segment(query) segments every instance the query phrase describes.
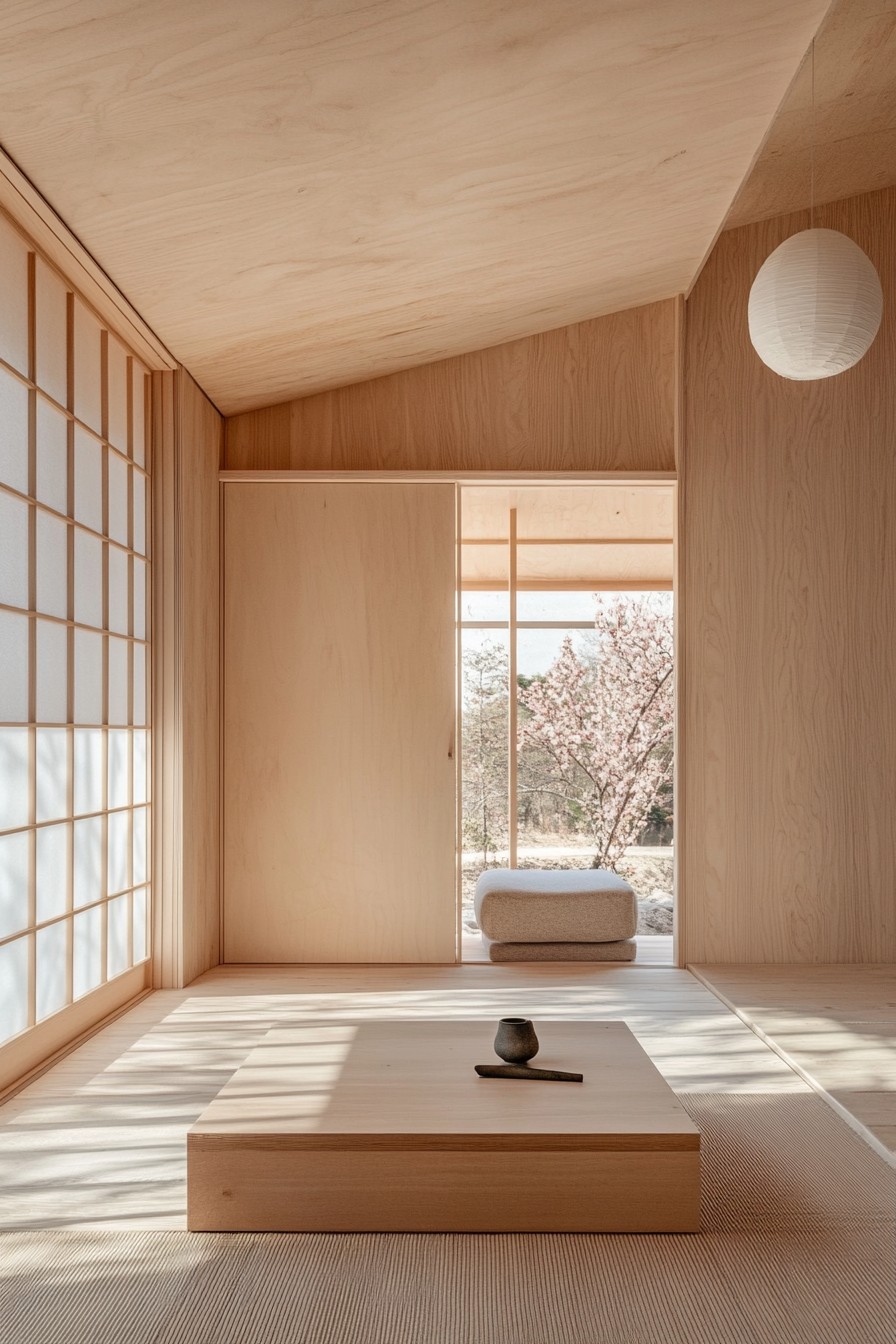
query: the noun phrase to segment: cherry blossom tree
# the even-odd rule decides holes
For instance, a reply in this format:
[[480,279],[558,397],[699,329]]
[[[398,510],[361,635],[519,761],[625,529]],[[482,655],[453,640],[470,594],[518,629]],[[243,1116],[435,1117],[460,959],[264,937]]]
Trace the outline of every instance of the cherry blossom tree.
[[664,605],[650,597],[598,599],[595,628],[590,650],[578,657],[568,636],[548,673],[520,689],[519,743],[522,752],[528,744],[540,749],[541,777],[530,786],[561,798],[580,818],[596,849],[594,867],[614,867],[624,851],[643,831],[650,808],[658,804],[671,783],[673,762],[673,655],[672,620]]

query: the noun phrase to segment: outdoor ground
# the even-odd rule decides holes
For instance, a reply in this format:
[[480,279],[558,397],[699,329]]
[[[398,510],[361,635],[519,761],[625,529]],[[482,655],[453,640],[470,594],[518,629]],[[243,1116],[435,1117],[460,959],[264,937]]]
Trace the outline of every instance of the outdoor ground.
[[[670,934],[672,930],[673,850],[671,846],[630,847],[616,866],[618,874],[634,888],[639,900],[639,934]],[[522,869],[584,869],[592,866],[595,851],[580,845],[570,845],[568,837],[554,836],[525,837],[518,851],[518,866]],[[465,852],[463,858],[463,920],[466,927],[477,932],[473,907],[476,882],[484,867],[482,853]],[[507,851],[489,855],[489,867],[507,866],[508,858]]]

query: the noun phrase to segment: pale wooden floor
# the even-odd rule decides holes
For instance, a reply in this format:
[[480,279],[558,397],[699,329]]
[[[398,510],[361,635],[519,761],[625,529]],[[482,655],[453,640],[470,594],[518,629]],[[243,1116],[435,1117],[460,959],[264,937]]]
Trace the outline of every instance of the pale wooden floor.
[[809,1092],[807,1085],[687,971],[657,967],[511,967],[486,964],[456,967],[218,967],[184,990],[153,993],[0,1108],[0,1228],[183,1228],[185,1224],[185,1134],[189,1127],[271,1025],[313,1020],[383,1017],[464,1018],[522,1014],[535,1019],[625,1019],[672,1087],[686,1092]]
[[817,1087],[836,1101],[896,1157],[896,965],[772,966],[706,966],[693,968],[766,1035]]

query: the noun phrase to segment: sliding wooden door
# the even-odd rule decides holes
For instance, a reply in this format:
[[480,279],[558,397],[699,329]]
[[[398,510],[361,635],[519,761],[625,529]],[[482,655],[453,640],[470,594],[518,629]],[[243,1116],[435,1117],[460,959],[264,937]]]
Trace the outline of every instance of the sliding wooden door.
[[225,485],[224,761],[224,948],[228,962],[454,962],[456,953],[455,818],[455,609],[456,573],[455,488],[450,484],[286,483],[229,483]]

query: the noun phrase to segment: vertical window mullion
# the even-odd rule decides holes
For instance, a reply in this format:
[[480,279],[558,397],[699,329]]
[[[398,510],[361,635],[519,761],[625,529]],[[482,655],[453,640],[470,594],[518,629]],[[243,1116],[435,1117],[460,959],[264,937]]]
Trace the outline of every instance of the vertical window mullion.
[[109,462],[110,448],[108,443],[109,423],[108,386],[108,333],[103,329],[100,338],[101,343],[100,358],[102,454],[102,529],[103,533],[102,594],[102,611],[104,656],[103,663],[102,801],[103,810],[102,885],[103,897],[101,931],[101,983],[105,983],[108,975],[109,821],[109,704],[110,630],[109,611],[109,537],[110,533],[109,482]]
[[36,937],[35,928],[37,920],[36,897],[36,724],[37,713],[36,612],[37,604],[36,531],[37,461],[36,426],[37,418],[37,395],[35,386],[36,362],[36,254],[29,251],[27,280],[28,328],[28,374],[31,385],[28,391],[28,493],[32,502],[28,506],[28,718],[28,754],[29,824],[31,828],[28,839],[28,984],[27,1025],[32,1027],[36,1021]]
[[[68,618],[71,623],[75,616],[75,568],[74,564],[76,477],[74,420],[68,419],[68,514],[71,521],[68,526]],[[67,323],[66,342],[67,364],[67,409],[73,415],[75,394],[74,343],[74,296],[70,291],[67,295]],[[68,628],[68,721],[73,726],[75,718],[75,628],[70,624]],[[74,999],[74,916],[72,912],[67,921],[66,958],[66,1003],[71,1004]],[[69,816],[74,814],[74,728],[69,726],[68,776]],[[74,911],[74,824],[70,822],[68,909]]]
[[135,614],[134,586],[136,579],[136,569],[133,552],[134,544],[134,495],[133,480],[135,468],[133,464],[134,450],[134,360],[129,356],[126,363],[126,408],[128,465],[127,490],[128,596],[128,659],[127,672],[128,680],[127,697],[128,747],[129,769],[128,783],[129,819],[128,878],[129,892],[127,900],[128,910],[128,966],[134,965],[134,896],[133,892],[134,880],[133,852],[134,832],[134,698],[133,694]]
[[74,924],[73,920],[74,864],[74,679],[75,631],[71,623],[74,619],[75,583],[74,570],[75,458],[74,422],[70,418],[67,423],[67,513],[69,521],[67,527],[67,615],[69,623],[67,627],[67,712],[66,719],[67,749],[66,810],[68,821],[67,882],[66,903],[67,912],[65,962],[66,970],[65,1003],[69,1006],[73,1001]]

